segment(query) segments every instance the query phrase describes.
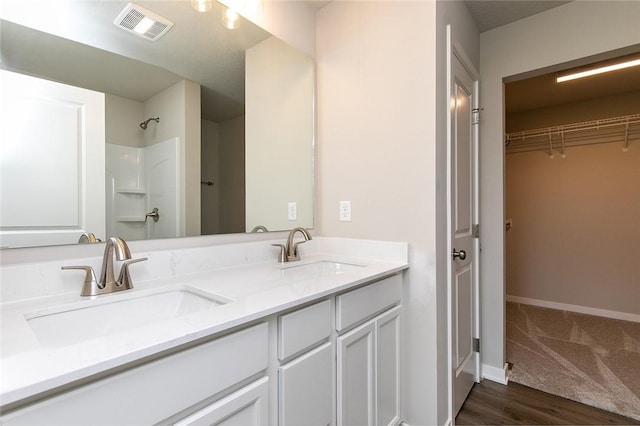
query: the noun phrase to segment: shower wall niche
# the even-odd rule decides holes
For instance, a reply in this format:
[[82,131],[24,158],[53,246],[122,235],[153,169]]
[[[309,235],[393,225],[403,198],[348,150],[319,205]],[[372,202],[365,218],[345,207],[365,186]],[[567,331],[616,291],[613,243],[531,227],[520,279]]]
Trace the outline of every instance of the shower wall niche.
[[[181,146],[179,137],[175,137],[143,148],[106,143],[106,221],[107,235],[117,235],[130,240],[184,236],[184,221],[182,213],[180,188],[181,164]],[[157,222],[146,215],[158,208],[159,218]]]

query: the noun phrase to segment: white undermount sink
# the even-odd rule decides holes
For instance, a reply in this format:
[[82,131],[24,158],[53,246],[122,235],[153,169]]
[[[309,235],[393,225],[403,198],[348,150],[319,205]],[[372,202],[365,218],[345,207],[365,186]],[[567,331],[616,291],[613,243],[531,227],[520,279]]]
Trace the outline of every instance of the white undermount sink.
[[201,311],[230,302],[229,299],[207,293],[185,286],[176,286],[156,290],[99,296],[94,299],[28,313],[24,316],[40,343],[46,346],[58,347],[77,343],[91,338],[102,337]]
[[364,265],[346,263],[324,260],[310,263],[288,266],[284,266],[282,269],[284,276],[293,280],[300,279],[305,279],[338,275],[364,267]]

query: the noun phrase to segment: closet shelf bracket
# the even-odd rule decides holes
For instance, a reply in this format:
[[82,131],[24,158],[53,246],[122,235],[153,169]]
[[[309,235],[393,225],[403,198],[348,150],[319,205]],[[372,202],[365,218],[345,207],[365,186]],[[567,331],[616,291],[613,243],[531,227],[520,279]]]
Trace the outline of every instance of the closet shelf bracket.
[[627,120],[625,127],[625,132],[624,141],[623,152],[627,152],[629,147],[629,120]]

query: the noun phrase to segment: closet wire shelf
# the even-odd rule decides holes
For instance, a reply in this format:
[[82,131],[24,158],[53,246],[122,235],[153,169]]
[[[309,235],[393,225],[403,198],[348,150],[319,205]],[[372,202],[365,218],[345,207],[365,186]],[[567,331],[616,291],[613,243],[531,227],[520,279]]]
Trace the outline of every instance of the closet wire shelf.
[[506,133],[506,153],[514,153],[544,150],[553,158],[554,151],[564,156],[568,147],[607,143],[622,143],[623,151],[627,151],[632,142],[640,142],[640,114],[624,116],[590,121],[517,132]]

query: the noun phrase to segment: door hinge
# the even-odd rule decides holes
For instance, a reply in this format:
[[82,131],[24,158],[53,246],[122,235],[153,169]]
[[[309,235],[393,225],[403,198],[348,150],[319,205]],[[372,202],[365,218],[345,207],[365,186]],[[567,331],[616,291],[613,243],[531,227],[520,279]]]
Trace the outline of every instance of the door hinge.
[[479,353],[480,351],[480,339],[478,338],[473,338],[473,351]]
[[472,227],[472,237],[475,238],[480,238],[480,225],[478,224],[473,224]]
[[479,124],[480,120],[480,111],[484,109],[485,108],[474,108],[473,110],[472,108],[472,113],[473,117],[472,118],[472,124],[474,125]]

